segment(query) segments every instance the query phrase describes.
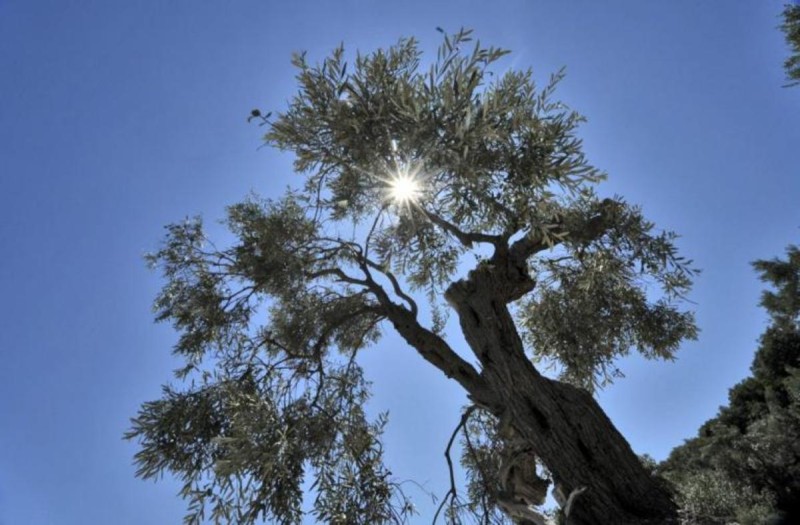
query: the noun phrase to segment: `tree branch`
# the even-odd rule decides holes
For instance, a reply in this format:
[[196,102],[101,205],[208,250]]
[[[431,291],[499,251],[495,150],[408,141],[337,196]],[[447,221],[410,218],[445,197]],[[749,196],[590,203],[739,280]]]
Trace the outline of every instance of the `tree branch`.
[[[364,279],[358,279],[348,275],[339,268],[329,268],[307,273],[310,279],[327,276],[331,276],[340,281],[361,286],[372,292],[380,306],[380,313],[390,320],[398,333],[428,361],[450,378],[454,379],[461,384],[474,399],[481,399],[485,396],[483,388],[483,381],[473,366],[462,358],[449,346],[445,340],[420,324],[416,319],[418,311],[415,301],[403,291],[396,277],[389,271],[384,269],[365,255],[358,245],[339,239],[334,240],[326,239],[337,243],[348,249],[353,253],[356,263],[364,274]],[[374,280],[370,269],[378,270],[388,278],[396,295],[408,303],[408,308],[393,302],[384,288]]]
[[421,208],[426,217],[433,223],[452,235],[467,248],[471,248],[473,243],[488,243],[496,246],[502,241],[502,237],[497,235],[492,235],[474,232],[465,232],[436,214],[428,210]]
[[357,279],[348,275],[339,268],[327,268],[312,272],[308,272],[304,275],[309,279],[315,279],[327,276],[333,276],[339,281],[366,287],[369,287],[369,282],[366,280]]
[[493,295],[507,303],[517,300],[533,289],[535,285],[533,278],[529,275],[527,261],[534,254],[554,247],[563,241],[559,240],[569,235],[570,240],[589,242],[602,236],[610,227],[623,204],[611,199],[604,199],[600,204],[598,213],[583,225],[580,231],[569,231],[561,221],[552,231],[552,237],[546,240],[542,234],[529,233],[509,246],[499,243],[495,245],[495,251],[488,264],[481,264],[472,271],[466,280],[458,281],[450,286],[445,294],[449,301],[458,301],[459,292],[457,284],[471,286],[467,282],[479,278],[492,283]]
[[[563,222],[558,223],[552,234],[556,239],[563,235],[570,235],[571,239],[575,239],[587,242],[596,239],[606,232],[613,221],[612,220],[623,204],[607,198],[600,203],[598,214],[588,221],[581,231],[569,231],[564,228]],[[514,242],[508,249],[509,259],[515,264],[524,264],[531,255],[550,248],[560,243],[553,241],[549,242],[540,235],[529,234]]]
[[364,251],[364,257],[368,257],[369,253],[369,248],[371,239],[376,229],[384,211],[386,207],[385,203],[376,215],[371,227],[366,237]]
[[[402,290],[397,279],[391,271],[385,269],[377,263],[366,257],[364,257],[364,261],[367,267],[377,270],[386,276],[391,283],[395,294],[407,302],[410,308],[411,313],[416,316],[418,312],[418,306],[414,300]],[[368,276],[370,280],[372,276]]]
[[452,433],[445,450],[445,456],[448,466],[450,481],[450,488],[437,509],[431,524],[435,525],[441,511],[448,499],[451,503],[451,508],[457,499],[457,491],[454,476],[454,469],[452,460],[450,454],[451,449],[456,436],[459,430],[463,428],[473,411],[477,409],[477,405],[471,405],[463,413],[459,423]]
[[455,352],[444,339],[419,324],[415,317],[406,309],[393,303],[384,306],[385,315],[404,340],[415,349],[427,361],[444,373],[446,377],[453,379],[463,386],[474,400],[483,400],[487,398],[484,381],[474,367]]

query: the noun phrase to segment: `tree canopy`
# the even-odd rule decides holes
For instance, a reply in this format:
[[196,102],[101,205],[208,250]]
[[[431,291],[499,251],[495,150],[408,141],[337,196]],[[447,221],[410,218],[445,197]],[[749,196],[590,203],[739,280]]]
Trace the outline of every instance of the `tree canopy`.
[[[643,523],[674,518],[674,507],[664,487],[651,478],[589,393],[618,374],[614,360],[634,349],[649,358],[671,359],[682,340],[696,336],[693,315],[680,307],[695,270],[677,253],[672,232],[659,230],[620,197],[600,199],[594,188],[605,176],[585,159],[577,130],[584,118],[552,97],[561,72],[538,88],[531,71],[503,71],[498,65],[508,51],[479,44],[466,29],[448,36],[425,68],[417,41],[411,37],[348,62],[343,46],[315,65],[302,52],[293,56],[299,90],[283,112],[251,115],[266,128],[265,143],[293,153],[300,183],[277,200],[253,196],[228,208],[227,224],[235,239],[229,246],[217,247],[206,235],[199,217],[170,225],[162,247],[147,259],[164,274],[165,284],[154,305],[158,321],[171,322],[180,335],[174,350],[187,364],[177,373],[183,387],[165,387],[162,398],[143,405],[127,437],[139,440],[138,475],[154,479],[168,470],[185,482],[181,495],[189,500],[188,523],[199,523],[207,514],[217,521],[299,523],[303,513],[303,488],[311,486],[309,510],[320,523],[403,523],[414,509],[383,462],[380,437],[386,418],[368,419],[365,409],[370,387],[357,358],[388,330],[395,330],[424,360],[461,385],[474,404],[463,413],[464,465],[471,483],[464,498],[452,486],[443,519],[499,522],[510,517],[521,523],[535,522],[544,492],[551,483],[571,516],[570,523]],[[445,329],[448,312],[455,312],[473,356],[469,360],[449,345]],[[554,365],[560,382],[543,377],[531,363]]]
[[721,408],[718,415],[705,423],[697,436],[674,450],[662,467],[667,476],[678,485],[687,513],[700,522],[725,523],[733,519],[741,523],[762,523],[769,515],[780,516],[788,523],[800,521],[800,247],[789,246],[785,258],[756,261],[753,265],[763,281],[772,287],[763,292],[760,304],[769,313],[771,324],[762,336],[751,367],[752,375],[730,389],[728,405]]

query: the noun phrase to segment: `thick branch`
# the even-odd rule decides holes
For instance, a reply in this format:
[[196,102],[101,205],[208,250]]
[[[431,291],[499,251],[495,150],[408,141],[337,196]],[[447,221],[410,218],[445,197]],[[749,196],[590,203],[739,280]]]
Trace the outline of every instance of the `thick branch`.
[[[529,274],[527,261],[532,255],[551,248],[560,243],[559,239],[568,235],[571,240],[587,242],[597,239],[609,229],[621,204],[610,199],[606,199],[601,202],[599,212],[583,226],[580,231],[571,231],[562,223],[553,228],[550,239],[545,239],[542,235],[531,232],[508,246],[498,244],[489,264],[476,268],[473,272],[479,271],[488,274],[484,277],[496,283],[495,295],[507,303],[517,300],[533,289],[535,282]],[[448,291],[451,295],[456,292],[452,285]]]
[[452,350],[445,340],[436,334],[419,324],[415,316],[406,309],[395,304],[390,303],[384,306],[383,312],[406,342],[418,351],[423,358],[445,374],[449,378],[454,379],[463,386],[473,399],[480,400],[485,398],[484,382],[473,366]]
[[549,242],[540,235],[528,234],[511,245],[508,251],[509,258],[516,264],[524,264],[531,255],[550,248],[556,244],[559,236],[568,235],[573,239],[586,242],[596,239],[608,230],[614,217],[622,204],[611,199],[604,199],[600,204],[599,212],[585,224],[581,231],[568,231],[561,222],[552,232],[552,237]]
[[430,221],[452,235],[467,248],[471,248],[473,243],[487,243],[497,246],[502,240],[501,236],[472,232],[464,232],[451,223],[445,220],[438,215],[422,208],[423,212]]

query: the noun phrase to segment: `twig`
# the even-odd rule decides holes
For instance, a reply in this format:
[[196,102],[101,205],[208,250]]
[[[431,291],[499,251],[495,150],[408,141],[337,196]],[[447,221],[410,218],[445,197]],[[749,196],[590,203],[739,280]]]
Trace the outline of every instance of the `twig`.
[[435,525],[439,515],[447,501],[450,500],[451,508],[457,497],[457,490],[455,482],[453,463],[450,454],[451,448],[458,433],[465,425],[472,413],[477,407],[471,404],[464,412],[459,423],[452,433],[445,450],[445,456],[448,466],[450,482],[450,488],[437,509],[431,524]]
[[563,512],[565,520],[565,524],[568,523],[570,513],[574,504],[576,500],[581,494],[587,490],[586,486],[572,490],[563,509]]

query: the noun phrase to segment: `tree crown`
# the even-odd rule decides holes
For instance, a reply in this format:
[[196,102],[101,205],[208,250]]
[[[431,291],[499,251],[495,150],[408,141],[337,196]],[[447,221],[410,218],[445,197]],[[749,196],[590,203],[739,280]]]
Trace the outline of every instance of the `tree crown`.
[[[170,225],[162,248],[148,258],[167,280],[154,305],[158,321],[171,321],[180,334],[174,351],[187,359],[177,377],[192,380],[184,391],[166,387],[162,399],[144,405],[128,436],[143,443],[137,459],[142,477],[156,477],[166,469],[178,473],[186,483],[181,494],[190,499],[189,522],[198,522],[209,505],[214,518],[248,522],[270,517],[283,524],[300,520],[304,472],[313,471],[316,519],[336,523],[403,521],[411,509],[381,461],[380,431],[385,421],[369,422],[363,409],[370,390],[356,359],[359,351],[377,341],[387,320],[422,357],[472,392],[481,386],[480,372],[450,347],[445,338],[441,296],[463,268],[465,254],[475,253],[480,265],[502,266],[507,278],[497,296],[514,305],[532,357],[558,364],[562,378],[591,389],[614,376],[613,360],[634,347],[649,357],[671,358],[681,340],[697,333],[691,314],[680,310],[676,303],[689,288],[694,270],[676,251],[672,232],[658,232],[639,210],[618,198],[601,200],[592,189],[605,176],[586,161],[576,132],[581,116],[551,98],[561,73],[537,90],[531,71],[494,71],[506,51],[473,43],[469,30],[446,36],[434,62],[423,71],[417,41],[404,38],[388,49],[357,57],[350,68],[341,46],[318,65],[310,65],[303,53],[293,56],[300,90],[283,113],[251,116],[266,126],[265,142],[295,154],[295,169],[304,177],[300,187],[273,201],[254,197],[229,207],[227,222],[236,239],[230,247],[218,248],[205,236],[200,218]],[[433,326],[425,328],[415,294],[423,292],[433,306]],[[665,294],[654,296],[647,283],[656,283]]]

